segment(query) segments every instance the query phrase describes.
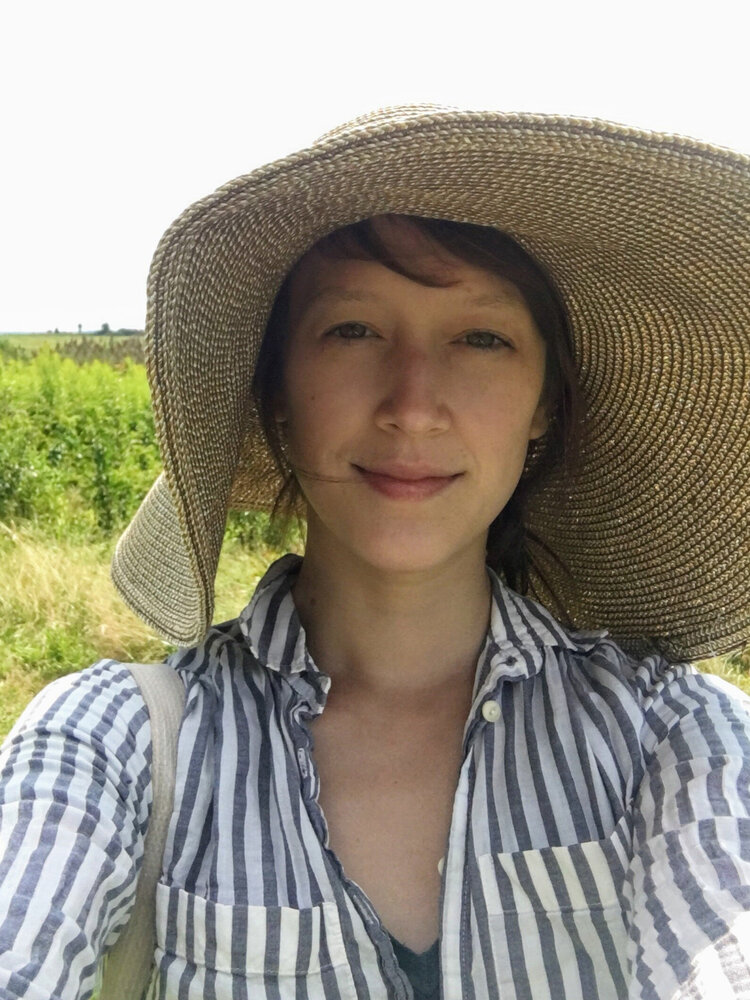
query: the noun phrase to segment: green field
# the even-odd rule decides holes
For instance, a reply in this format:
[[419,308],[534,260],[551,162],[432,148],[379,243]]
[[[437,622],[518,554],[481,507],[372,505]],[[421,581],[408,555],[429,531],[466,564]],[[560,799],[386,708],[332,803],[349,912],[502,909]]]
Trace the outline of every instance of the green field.
[[[139,661],[163,658],[169,648],[123,605],[108,578],[109,561],[116,540],[160,470],[144,365],[130,356],[142,350],[141,337],[46,337],[33,344],[29,336],[0,338],[0,644],[0,740],[31,698],[48,681],[105,657]],[[216,621],[235,616],[247,602],[258,577],[281,550],[300,545],[299,533],[270,524],[266,514],[231,514],[217,578]],[[750,693],[750,651],[706,665]]]
[[74,340],[110,341],[115,340],[141,339],[142,335],[129,336],[110,333],[79,333],[68,331],[48,332],[18,334],[14,333],[0,333],[0,343],[16,347],[22,347],[30,351],[36,351],[43,347],[53,348]]
[[8,360],[14,358],[20,360],[30,360],[40,353],[51,352],[70,359],[80,364],[89,361],[100,360],[104,363],[116,366],[122,364],[127,359],[137,363],[144,363],[144,338],[141,334],[124,336],[89,334],[83,335],[66,333],[48,334],[0,334],[0,360]]
[[28,351],[36,351],[43,347],[54,348],[84,335],[69,333],[31,333],[29,334],[0,334],[0,341],[9,346],[21,348]]

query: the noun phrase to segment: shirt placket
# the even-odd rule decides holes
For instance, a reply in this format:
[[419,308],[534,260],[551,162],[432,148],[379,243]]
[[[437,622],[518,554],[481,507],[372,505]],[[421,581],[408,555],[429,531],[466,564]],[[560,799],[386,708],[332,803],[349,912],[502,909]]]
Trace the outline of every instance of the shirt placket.
[[469,885],[464,875],[469,814],[469,776],[472,760],[472,752],[470,747],[464,755],[454,798],[447,849],[442,872],[440,907],[441,918],[440,949],[441,997],[446,998],[464,996],[463,978],[468,965],[469,942],[466,936],[469,932],[470,923],[467,912]]
[[[464,874],[470,813],[470,774],[475,742],[481,735],[484,725],[497,723],[501,716],[499,698],[503,672],[518,665],[521,661],[518,650],[505,643],[500,656],[495,653],[493,666],[475,696],[464,730],[462,763],[453,802],[451,823],[445,855],[442,861],[440,907],[441,918],[440,949],[441,997],[473,996],[471,981],[471,955],[470,884]],[[293,738],[305,798],[314,829],[342,884],[364,922],[371,940],[378,950],[386,977],[385,984],[392,1000],[415,1000],[411,984],[398,965],[389,936],[369,898],[355,882],[348,878],[338,857],[328,845],[327,823],[318,801],[319,779],[311,751],[312,740],[307,720],[323,712],[324,700],[311,703],[296,692],[296,702],[291,712]]]
[[[487,726],[502,725],[502,693],[505,684],[519,680],[519,673],[526,674],[526,666],[521,649],[506,641],[501,645],[495,644],[491,652],[491,665],[483,681],[476,691],[463,735],[463,760],[455,793],[447,853],[442,873],[441,904],[441,997],[476,997],[471,971],[472,955],[477,943],[471,940],[471,889],[466,867],[472,808],[472,791],[471,770],[475,757],[475,748]],[[539,654],[535,653],[531,656],[536,660]]]
[[323,850],[329,859],[345,891],[354,904],[366,927],[371,940],[378,952],[384,972],[384,983],[388,991],[389,1000],[414,1000],[414,993],[410,982],[398,965],[388,933],[372,903],[357,883],[348,878],[338,857],[328,844],[329,840],[327,822],[318,801],[319,777],[311,750],[312,740],[307,720],[323,711],[323,704],[311,704],[307,701],[298,701],[291,710],[293,742],[301,777],[303,794],[312,823]]

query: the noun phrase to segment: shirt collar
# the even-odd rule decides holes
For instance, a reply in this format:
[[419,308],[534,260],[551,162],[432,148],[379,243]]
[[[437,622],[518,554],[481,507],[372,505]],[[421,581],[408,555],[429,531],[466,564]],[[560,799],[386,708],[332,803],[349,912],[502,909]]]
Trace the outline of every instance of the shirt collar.
[[[568,632],[539,604],[510,590],[492,570],[488,568],[492,589],[492,603],[488,634],[478,662],[474,690],[476,694],[496,685],[499,680],[523,680],[539,672],[544,662],[546,649],[555,648],[582,654],[589,653],[606,632]],[[302,561],[300,555],[288,554],[275,562],[262,578],[251,601],[238,618],[239,627],[251,652],[260,665],[285,675],[294,675],[306,672],[321,673],[307,650],[305,634],[296,611],[292,591]]]
[[539,603],[508,588],[491,568],[487,567],[492,587],[492,602],[489,628],[483,652],[478,663],[474,689],[475,696],[487,694],[501,682],[525,680],[537,674],[545,663],[548,652],[566,651],[572,654],[587,655],[607,633],[603,631],[591,632],[569,632]]
[[238,620],[240,629],[251,652],[259,664],[282,674],[296,674],[306,671],[319,672],[307,649],[305,634],[296,611],[292,592],[301,564],[301,557],[294,554],[288,554],[274,562],[261,579],[250,602],[240,615]]

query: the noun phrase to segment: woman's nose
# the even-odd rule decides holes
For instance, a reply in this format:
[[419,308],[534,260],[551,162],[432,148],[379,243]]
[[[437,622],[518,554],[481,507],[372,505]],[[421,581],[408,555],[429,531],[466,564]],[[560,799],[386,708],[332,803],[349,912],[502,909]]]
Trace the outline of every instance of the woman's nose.
[[393,352],[383,373],[383,393],[376,412],[376,422],[379,427],[388,430],[398,430],[411,435],[428,435],[442,432],[450,426],[450,415],[444,391],[444,382],[438,370],[437,359],[422,349],[412,348]]

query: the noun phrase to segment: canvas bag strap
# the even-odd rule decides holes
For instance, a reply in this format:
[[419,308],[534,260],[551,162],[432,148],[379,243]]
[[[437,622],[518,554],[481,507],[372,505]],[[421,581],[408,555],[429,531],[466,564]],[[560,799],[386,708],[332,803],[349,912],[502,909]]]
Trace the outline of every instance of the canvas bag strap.
[[144,856],[138,879],[135,901],[128,923],[105,958],[99,1000],[141,1000],[150,982],[156,943],[155,920],[156,885],[161,874],[166,838],[173,808],[178,733],[184,710],[186,693],[183,682],[171,666],[163,664],[125,664],[131,671],[139,685],[149,713],[152,738],[152,770],[153,804],[145,841]]

